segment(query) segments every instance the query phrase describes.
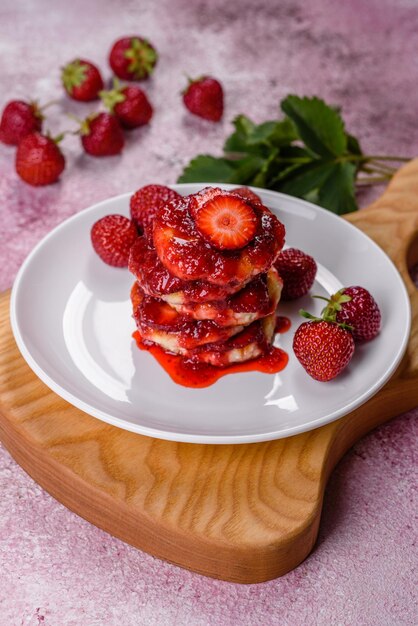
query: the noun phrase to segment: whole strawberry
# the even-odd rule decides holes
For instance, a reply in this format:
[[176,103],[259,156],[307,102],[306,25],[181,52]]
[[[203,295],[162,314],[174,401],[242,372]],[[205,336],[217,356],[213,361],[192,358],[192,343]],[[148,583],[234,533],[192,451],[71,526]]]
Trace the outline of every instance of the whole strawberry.
[[122,150],[124,145],[124,138],[122,130],[116,117],[109,113],[101,112],[103,113],[94,114],[83,121],[80,128],[81,140],[84,150],[89,154],[96,157],[110,156],[119,154]]
[[218,122],[222,118],[223,112],[223,90],[221,85],[216,79],[206,76],[194,80],[190,80],[187,88],[183,93],[183,100],[185,105],[190,112],[209,121]]
[[65,166],[65,159],[57,144],[59,138],[54,140],[37,132],[25,136],[18,145],[15,164],[17,174],[28,184],[35,186],[47,185],[57,181]]
[[116,267],[128,267],[128,262],[130,249],[138,236],[136,228],[133,222],[123,215],[113,214],[104,217],[97,221],[93,226],[91,230],[91,239],[94,250],[106,264]]
[[122,87],[115,78],[115,84],[114,89],[107,91],[101,91],[100,96],[107,109],[116,116],[121,126],[127,129],[132,129],[147,124],[152,119],[153,109],[144,91],[138,87],[134,86],[128,86]]
[[380,330],[381,322],[381,315],[379,307],[370,292],[364,288],[359,286],[351,286],[342,289],[336,293],[327,300],[327,305],[322,313],[324,318],[331,319],[350,326],[354,339],[362,342],[369,341],[376,337]]
[[130,208],[131,218],[140,230],[144,232],[146,236],[152,236],[152,227],[153,221],[159,209],[169,202],[180,198],[180,195],[175,191],[163,185],[152,184],[142,187],[133,194],[130,200]]
[[90,62],[82,59],[76,59],[62,68],[61,78],[63,86],[68,95],[75,100],[85,102],[94,100],[98,98],[99,91],[103,89],[104,84],[100,73],[97,67]]
[[43,117],[39,108],[35,102],[28,102],[17,100],[13,100],[8,103],[3,111],[0,123],[0,141],[9,145],[16,145],[27,135],[36,131],[41,131],[42,125]]
[[119,39],[114,44],[110,52],[109,59],[110,66],[117,77],[126,80],[142,80],[151,75],[158,59],[158,55],[155,49],[150,42],[143,38],[138,36],[131,36]]
[[293,341],[293,349],[297,358],[309,375],[317,381],[325,382],[331,380],[340,374],[350,361],[353,355],[355,346],[352,334],[347,330],[336,323],[321,320],[301,323],[295,334]]
[[307,294],[314,282],[317,270],[317,266],[315,260],[311,256],[296,248],[289,248],[281,251],[276,261],[275,266],[279,273],[283,281],[283,287],[281,299],[287,301],[299,298]]

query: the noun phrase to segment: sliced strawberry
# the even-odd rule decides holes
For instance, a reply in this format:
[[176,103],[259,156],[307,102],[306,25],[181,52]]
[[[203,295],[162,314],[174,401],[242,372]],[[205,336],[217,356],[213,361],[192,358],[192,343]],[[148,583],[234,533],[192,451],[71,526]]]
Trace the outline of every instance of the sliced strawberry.
[[256,232],[257,224],[257,218],[253,210],[245,201],[238,197],[231,194],[219,194],[219,195],[205,203],[201,209],[197,212],[195,219],[196,227],[204,238],[215,247],[221,250],[226,249],[233,250],[242,248],[252,240]]
[[252,190],[245,186],[241,186],[243,187],[239,187],[232,190],[232,193],[240,196],[246,200],[253,204],[260,204],[262,203],[260,197],[252,191]]

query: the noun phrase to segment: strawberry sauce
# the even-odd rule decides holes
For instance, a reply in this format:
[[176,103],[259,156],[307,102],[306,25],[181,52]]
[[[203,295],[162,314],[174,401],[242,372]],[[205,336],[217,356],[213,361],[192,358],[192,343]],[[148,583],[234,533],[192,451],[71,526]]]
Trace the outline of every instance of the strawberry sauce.
[[290,319],[286,317],[282,316],[278,316],[276,320],[275,331],[275,333],[284,333],[288,331],[290,329],[291,325]]
[[[192,363],[182,356],[166,353],[159,345],[144,342],[139,332],[135,331],[133,336],[139,349],[150,352],[172,379],[176,383],[186,387],[195,388],[203,388],[211,385],[224,376],[232,373],[256,371],[271,374],[276,373],[284,369],[288,362],[288,354],[281,349],[271,346],[264,355],[252,360],[223,367],[216,367],[202,363]],[[290,319],[280,316],[276,325],[276,332],[281,333],[286,332],[290,327]]]

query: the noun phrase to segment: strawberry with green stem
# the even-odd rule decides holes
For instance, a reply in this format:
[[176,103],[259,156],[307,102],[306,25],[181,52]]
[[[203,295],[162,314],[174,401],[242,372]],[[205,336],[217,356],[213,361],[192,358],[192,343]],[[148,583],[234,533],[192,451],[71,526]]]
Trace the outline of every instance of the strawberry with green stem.
[[97,67],[90,62],[82,59],[75,59],[62,68],[61,78],[63,86],[67,94],[74,100],[87,102],[97,99],[99,92],[103,89],[104,85],[101,75]]
[[221,84],[214,78],[207,76],[203,76],[196,79],[189,79],[189,83],[187,87],[183,92],[183,100],[186,107],[193,114],[209,121],[215,122],[219,122],[223,114],[223,90]]
[[39,105],[37,101],[32,101],[28,102],[20,100],[11,100],[6,106],[3,111],[0,123],[0,141],[9,145],[17,145],[27,135],[37,131],[41,131],[44,118],[43,112],[48,107],[57,103],[52,101],[42,106]]
[[293,341],[293,348],[295,355],[308,374],[317,381],[324,382],[332,380],[344,370],[351,360],[354,353],[355,346],[353,336],[345,325],[312,317],[312,321],[302,323],[295,333]]
[[321,296],[313,296],[323,300],[327,303],[321,314],[322,319],[347,325],[351,330],[355,341],[364,342],[374,339],[380,331],[381,323],[381,313],[378,304],[368,290],[360,286],[352,286],[341,289],[329,298],[325,298]]
[[109,63],[116,76],[122,79],[131,81],[136,80],[140,81],[145,79],[152,74],[158,59],[158,55],[153,45],[147,39],[137,36],[123,37],[115,42],[110,52],[109,59]]
[[75,115],[70,114],[67,116],[79,123],[79,129],[72,133],[80,135],[81,141],[84,151],[92,156],[99,157],[111,156],[119,154],[122,150],[124,146],[124,137],[122,129],[116,117],[110,113],[104,112],[94,113],[83,120],[78,119]]
[[144,91],[138,87],[134,86],[123,86],[115,77],[113,90],[101,91],[99,95],[108,111],[114,114],[123,128],[127,129],[131,129],[148,124],[152,117],[153,113],[153,109]]

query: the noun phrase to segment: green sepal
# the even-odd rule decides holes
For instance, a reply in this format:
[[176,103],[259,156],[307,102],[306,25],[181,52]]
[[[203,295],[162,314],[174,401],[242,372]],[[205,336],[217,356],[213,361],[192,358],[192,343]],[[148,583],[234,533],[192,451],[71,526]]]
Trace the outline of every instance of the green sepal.
[[140,80],[145,78],[152,73],[155,65],[158,59],[158,55],[156,51],[147,40],[133,37],[129,48],[125,51],[124,55],[130,62],[127,68],[127,71],[133,74],[136,79]]
[[109,112],[113,113],[115,107],[118,103],[122,103],[126,100],[126,96],[122,92],[124,87],[116,77],[113,80],[113,89],[109,90],[101,90],[98,94],[104,105],[109,111]]
[[62,68],[61,76],[62,82],[66,90],[71,93],[74,87],[78,87],[82,85],[86,78],[86,74],[88,70],[88,67],[78,59],[77,59]]

